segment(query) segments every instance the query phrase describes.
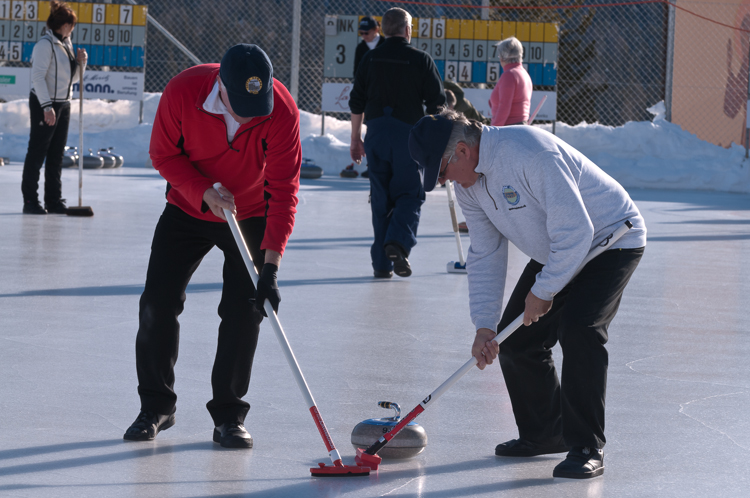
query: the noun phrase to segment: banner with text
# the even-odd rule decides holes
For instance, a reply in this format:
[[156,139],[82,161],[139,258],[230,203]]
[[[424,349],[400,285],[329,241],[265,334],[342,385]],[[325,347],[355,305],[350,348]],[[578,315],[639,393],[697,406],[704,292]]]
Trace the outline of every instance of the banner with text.
[[[119,100],[142,100],[143,96],[144,80],[144,74],[133,72],[88,71],[84,73],[84,98],[96,99]],[[77,81],[73,85],[73,98],[78,98],[79,85]]]
[[[349,83],[323,83],[321,108],[322,112],[350,112],[349,105],[349,95],[353,85]],[[556,91],[533,91],[530,104],[532,112],[546,94],[547,98],[536,117],[535,121],[556,121]],[[492,89],[480,89],[464,88],[465,97],[485,116],[491,117],[489,102]]]
[[[132,72],[86,71],[84,75],[84,98],[114,100],[143,100],[144,74]],[[0,67],[0,97],[9,96],[20,98],[27,96],[31,88],[31,68],[20,68]],[[77,80],[72,86],[73,98],[78,98],[79,84]]]

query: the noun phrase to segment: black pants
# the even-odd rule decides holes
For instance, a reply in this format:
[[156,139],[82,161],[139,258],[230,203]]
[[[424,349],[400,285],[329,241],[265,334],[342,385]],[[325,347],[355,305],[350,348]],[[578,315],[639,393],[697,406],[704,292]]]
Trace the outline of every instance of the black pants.
[[[609,249],[588,263],[578,276],[554,297],[552,309],[537,322],[527,327],[522,326],[500,345],[500,362],[510,397],[520,437],[536,442],[543,442],[563,436],[566,445],[602,448],[605,444],[605,402],[608,356],[605,346],[608,339],[608,326],[616,315],[623,292],[645,249]],[[523,272],[511,296],[498,327],[498,333],[524,311],[526,297],[543,265],[531,259]],[[561,383],[557,377],[551,349],[559,340],[564,356]]]
[[53,205],[61,199],[62,195],[61,173],[64,150],[67,140],[70,117],[70,102],[56,102],[52,104],[56,117],[55,125],[49,126],[44,121],[44,113],[35,94],[30,93],[29,103],[31,123],[30,138],[22,176],[22,193],[24,202],[38,202],[38,184],[42,165],[45,164],[45,190],[44,199],[45,205]]
[[[216,356],[212,373],[213,399],[206,404],[216,426],[232,421],[243,422],[251,405],[241,399],[247,393],[262,315],[249,300],[254,296],[255,289],[230,230],[227,224],[196,219],[168,203],[155,229],[145,287],[140,301],[139,328],[136,341],[136,361],[142,410],[171,415],[175,410],[176,396],[174,389],[174,366],[178,358],[179,328],[178,317],[183,310],[188,282],[205,255],[215,246],[224,252],[223,287],[218,312],[221,319]],[[260,248],[265,228],[265,218],[251,218],[238,222],[257,269],[262,267],[264,255]]]

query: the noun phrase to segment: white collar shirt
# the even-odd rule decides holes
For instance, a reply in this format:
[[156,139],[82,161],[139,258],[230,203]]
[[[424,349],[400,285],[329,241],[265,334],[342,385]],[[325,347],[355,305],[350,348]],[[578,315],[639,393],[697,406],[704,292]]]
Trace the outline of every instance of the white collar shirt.
[[219,85],[217,80],[214,85],[212,90],[204,102],[203,107],[207,112],[214,114],[219,114],[223,115],[226,126],[228,142],[232,141],[241,124],[236,121],[228,111],[221,99],[219,93]]

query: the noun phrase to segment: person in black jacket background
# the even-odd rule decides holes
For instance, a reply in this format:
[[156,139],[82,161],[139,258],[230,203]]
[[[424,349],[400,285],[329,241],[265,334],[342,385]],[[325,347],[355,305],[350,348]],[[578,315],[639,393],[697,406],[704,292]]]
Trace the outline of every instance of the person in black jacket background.
[[[382,18],[382,31],[386,39],[383,44],[367,52],[358,67],[350,97],[352,132],[350,149],[351,159],[359,164],[364,156],[368,159],[374,241],[370,250],[375,278],[390,278],[394,272],[401,277],[409,277],[412,272],[408,257],[415,244],[421,209],[425,196],[418,167],[409,154],[408,139],[411,127],[425,115],[424,106],[428,114],[436,114],[445,101],[441,79],[436,66],[429,54],[410,46],[412,16],[401,8],[390,8]],[[363,143],[361,136],[361,126],[364,120],[367,125],[367,136]]]
[[[362,41],[358,44],[355,52],[354,65],[354,70],[353,74],[356,75],[360,63],[364,55],[370,50],[384,43],[385,37],[380,35],[380,25],[377,20],[370,16],[365,16],[360,20],[358,28]],[[341,173],[341,177],[348,177],[352,178],[358,175],[357,171],[354,168],[354,163],[344,169]],[[361,175],[364,178],[369,178],[369,163]]]
[[353,74],[356,75],[360,63],[363,57],[368,51],[377,47],[384,43],[385,39],[384,37],[380,35],[380,25],[372,16],[365,16],[360,20],[358,30],[362,40],[356,47],[354,62],[354,70]]

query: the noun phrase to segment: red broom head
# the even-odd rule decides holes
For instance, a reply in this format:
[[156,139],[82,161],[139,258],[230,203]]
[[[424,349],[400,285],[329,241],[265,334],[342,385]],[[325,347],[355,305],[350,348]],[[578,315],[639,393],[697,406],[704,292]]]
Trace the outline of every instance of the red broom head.
[[370,455],[366,453],[364,449],[358,448],[356,451],[355,462],[358,466],[369,467],[372,471],[377,470],[382,460],[381,456],[375,455]]
[[326,466],[325,463],[318,463],[319,467],[310,469],[312,476],[319,477],[337,477],[360,476],[369,476],[371,468],[364,466],[358,466],[338,465]]

